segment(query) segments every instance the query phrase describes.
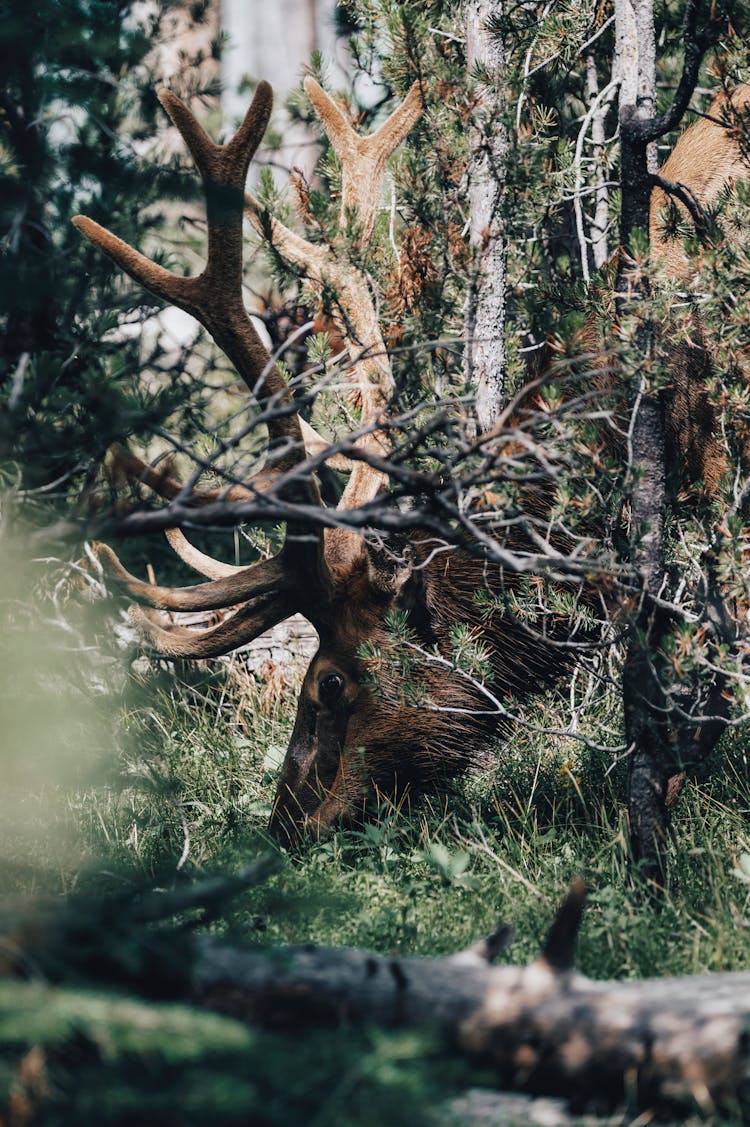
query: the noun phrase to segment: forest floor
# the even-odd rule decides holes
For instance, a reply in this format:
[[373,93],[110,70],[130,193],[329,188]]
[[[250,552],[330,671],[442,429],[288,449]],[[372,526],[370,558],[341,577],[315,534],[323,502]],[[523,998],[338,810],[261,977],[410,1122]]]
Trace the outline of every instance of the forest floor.
[[[502,961],[526,963],[538,954],[545,931],[571,880],[582,875],[591,891],[579,943],[578,967],[594,978],[631,978],[748,968],[750,955],[750,768],[742,735],[727,736],[711,765],[689,781],[674,812],[667,895],[658,907],[634,893],[629,879],[626,817],[622,797],[622,769],[582,744],[522,731],[498,744],[495,771],[470,777],[410,809],[382,808],[379,818],[360,829],[342,828],[287,855],[276,875],[237,897],[210,928],[269,945],[306,943],[425,955],[457,952],[508,921],[517,935]],[[27,796],[24,817],[35,845],[0,832],[5,893],[52,893],[92,886],[111,895],[129,886],[162,887],[173,879],[234,872],[272,845],[265,831],[278,771],[294,718],[296,685],[281,676],[270,686],[225,665],[220,672],[174,674],[149,667],[110,719],[115,771],[65,790],[53,813],[39,795]],[[88,1085],[60,1083],[60,1091],[98,1094],[52,1122],[119,1123],[131,1112],[138,1123],[237,1123],[363,1125],[434,1123],[436,1106],[451,1124],[564,1122],[559,1108],[542,1107],[537,1120],[512,1108],[493,1111],[482,1092],[492,1080],[458,1061],[447,1066],[444,1051],[430,1036],[336,1029],[310,1037],[252,1033],[227,1020],[189,1013],[149,1019],[157,1043],[162,1020],[170,1050],[145,1049],[154,1083],[136,1082],[125,1018],[114,1028],[106,1010],[91,1012],[62,991],[56,1002],[64,1028],[90,1028],[93,1041],[109,1045],[110,1070],[91,1072]],[[13,1020],[17,1045],[34,1045],[34,1022],[18,1024],[19,996],[0,992],[0,1033]],[[171,1119],[176,1089],[185,1112]]]

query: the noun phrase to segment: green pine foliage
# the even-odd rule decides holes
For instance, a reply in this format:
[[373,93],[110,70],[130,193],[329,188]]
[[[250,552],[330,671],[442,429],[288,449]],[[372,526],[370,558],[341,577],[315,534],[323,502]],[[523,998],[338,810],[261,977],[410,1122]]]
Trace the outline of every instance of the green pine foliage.
[[223,1126],[284,1127],[303,1123],[313,1127],[380,1127],[384,1122],[422,1127],[434,1122],[429,1107],[437,1096],[445,1100],[472,1076],[463,1064],[449,1062],[429,1034],[386,1034],[375,1031],[327,1030],[305,1039],[255,1031],[233,1020],[173,1004],[156,1004],[122,996],[36,984],[0,982],[0,1106],[15,1115],[14,1123],[42,1123],[47,1127],[120,1127],[133,1121],[148,1127],[202,1127],[209,1122]]

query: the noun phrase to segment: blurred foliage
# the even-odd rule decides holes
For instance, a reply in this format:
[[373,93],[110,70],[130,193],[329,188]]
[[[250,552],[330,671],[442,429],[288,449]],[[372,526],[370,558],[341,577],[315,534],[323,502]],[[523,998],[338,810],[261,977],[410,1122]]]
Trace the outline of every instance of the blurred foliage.
[[[253,797],[260,780],[273,781],[260,767],[288,712],[281,695],[270,697],[239,669],[231,682],[207,669],[181,683],[154,667],[128,677],[111,635],[111,614],[95,577],[65,561],[33,556],[34,539],[7,530],[14,508],[5,496],[0,541],[0,724],[4,786],[0,800],[0,1121],[16,1125],[193,1124],[350,1124],[365,1127],[432,1123],[430,1109],[476,1077],[431,1034],[325,1029],[303,1038],[295,1031],[261,1032],[173,1001],[189,998],[193,929],[210,927],[255,942],[269,925],[247,905],[252,886],[269,884],[282,862],[264,838],[268,804]],[[277,927],[332,908],[334,897],[308,881],[293,887],[267,887],[260,900]],[[244,715],[253,739],[240,736],[233,720]],[[339,912],[348,898],[336,895]]]
[[0,730],[2,734],[3,789],[0,798],[0,893],[67,889],[86,851],[67,803],[70,786],[86,787],[102,782],[113,769],[112,754],[117,745],[115,706],[124,679],[120,665],[111,661],[90,643],[106,612],[105,606],[79,599],[88,584],[64,562],[31,558],[17,537],[9,536],[9,499],[5,496],[0,534],[0,566],[4,584],[0,597]]
[[175,1005],[157,1005],[119,996],[8,982],[0,984],[0,1107],[18,1116],[13,1122],[101,1127],[131,1123],[172,1127],[247,1124],[270,1127],[304,1124],[308,1127],[379,1127],[386,1122],[398,1127],[426,1127],[436,1121],[430,1109],[436,1097],[445,1098],[472,1077],[464,1064],[449,1061],[429,1034],[327,1029],[305,1038],[254,1031],[230,1019]]

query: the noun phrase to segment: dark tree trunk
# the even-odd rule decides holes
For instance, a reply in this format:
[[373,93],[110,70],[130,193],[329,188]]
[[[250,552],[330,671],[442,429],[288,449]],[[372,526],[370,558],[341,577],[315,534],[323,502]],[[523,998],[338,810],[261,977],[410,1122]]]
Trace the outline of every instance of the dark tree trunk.
[[[623,677],[623,689],[626,737],[630,752],[629,809],[633,856],[646,880],[663,883],[666,785],[671,771],[668,711],[656,656],[667,623],[652,601],[663,589],[665,578],[664,522],[666,501],[666,459],[663,408],[658,393],[648,382],[654,355],[653,325],[645,321],[637,328],[633,345],[639,355],[628,358],[630,371],[640,373],[640,385],[630,387],[631,431],[631,490],[631,562],[642,586],[639,610],[632,624]],[[651,188],[650,146],[640,127],[654,118],[655,100],[653,0],[620,0],[616,10],[623,71],[620,106],[622,199],[620,225],[621,254],[617,280],[618,307],[620,318],[639,313],[639,305],[648,293],[648,278],[634,269],[629,251],[634,231],[648,232]]]
[[[619,319],[635,316],[642,319],[631,339],[636,355],[627,357],[632,381],[630,389],[630,559],[639,587],[638,608],[632,619],[623,677],[625,723],[630,759],[628,803],[633,856],[642,876],[657,887],[663,885],[667,784],[670,776],[680,771],[684,762],[705,753],[720,735],[721,722],[689,723],[691,714],[699,715],[707,700],[718,715],[727,709],[718,685],[700,693],[672,684],[664,655],[666,640],[672,625],[669,615],[660,605],[660,597],[668,593],[665,540],[667,458],[663,399],[658,387],[654,328],[642,311],[650,291],[642,254],[637,264],[632,250],[634,233],[648,234],[650,198],[656,172],[655,141],[679,123],[694,89],[702,56],[720,24],[710,25],[698,36],[695,26],[698,0],[686,0],[684,31],[685,57],[683,72],[671,108],[663,115],[656,114],[655,51],[653,0],[616,0],[617,61],[620,80],[621,176],[622,198],[620,224],[621,253],[616,286]],[[717,590],[711,594],[721,603]]]

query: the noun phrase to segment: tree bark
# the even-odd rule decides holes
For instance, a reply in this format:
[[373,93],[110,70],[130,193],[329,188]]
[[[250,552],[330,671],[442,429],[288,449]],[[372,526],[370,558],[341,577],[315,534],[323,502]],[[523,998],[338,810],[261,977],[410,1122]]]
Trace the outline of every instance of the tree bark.
[[476,394],[476,414],[480,430],[488,431],[498,419],[504,403],[506,366],[505,326],[506,248],[502,220],[502,209],[508,141],[507,130],[503,121],[501,84],[504,66],[503,49],[499,36],[490,34],[487,21],[503,12],[499,0],[466,0],[465,17],[467,66],[469,73],[476,72],[476,99],[469,143],[469,235],[473,256],[473,267],[467,296],[465,318],[466,330],[465,365],[467,381]]
[[[594,147],[594,159],[596,163],[596,175],[595,208],[590,223],[592,257],[597,271],[604,266],[608,257],[607,234],[609,218],[609,189],[607,185],[607,159],[605,145],[605,121],[611,98],[604,98],[593,116],[591,127],[591,137]],[[599,93],[599,87],[595,56],[591,53],[586,56],[586,92],[590,106],[595,103]]]

